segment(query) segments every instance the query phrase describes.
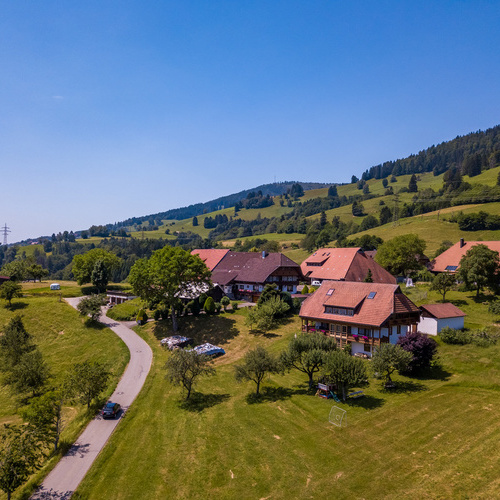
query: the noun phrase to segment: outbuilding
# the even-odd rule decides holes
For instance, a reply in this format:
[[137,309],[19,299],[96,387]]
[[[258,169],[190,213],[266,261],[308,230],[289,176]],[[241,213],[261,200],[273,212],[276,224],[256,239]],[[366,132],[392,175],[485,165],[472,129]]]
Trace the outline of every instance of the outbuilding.
[[443,303],[441,304],[429,304],[420,306],[421,316],[418,325],[418,331],[428,335],[437,335],[445,327],[449,327],[455,329],[464,329],[464,318],[467,315],[452,303]]
[[60,290],[60,284],[58,283],[52,283],[50,286],[50,290]]

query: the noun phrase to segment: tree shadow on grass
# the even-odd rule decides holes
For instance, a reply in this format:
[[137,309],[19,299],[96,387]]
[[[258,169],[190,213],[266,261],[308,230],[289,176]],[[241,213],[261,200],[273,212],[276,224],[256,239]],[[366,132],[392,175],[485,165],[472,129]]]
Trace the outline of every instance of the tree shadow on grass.
[[87,328],[97,330],[102,330],[107,329],[109,325],[104,324],[98,321],[95,321],[90,318],[86,318],[84,322],[84,326]]
[[249,332],[252,335],[257,336],[261,336],[269,339],[274,338],[282,336],[280,335],[275,333],[263,331],[264,330],[255,329],[249,330]]
[[206,409],[217,405],[222,403],[226,401],[230,398],[230,394],[217,394],[213,393],[209,394],[205,394],[197,392],[193,392],[189,399],[181,401],[179,404],[179,408],[192,412],[201,412]]
[[431,367],[415,375],[414,378],[418,380],[433,380],[448,381],[453,374],[444,369],[442,365],[436,363]]
[[259,395],[257,395],[253,392],[247,395],[246,400],[247,404],[258,404],[266,402],[274,402],[289,399],[294,395],[301,394],[307,394],[310,392],[304,388],[297,389],[293,389],[281,387],[265,387],[261,390]]
[[191,316],[179,318],[179,332],[173,332],[171,320],[164,320],[155,322],[153,329],[153,333],[158,340],[172,335],[179,334],[192,338],[195,345],[201,344],[207,342],[217,345],[223,345],[238,335],[240,331],[235,327],[236,321],[226,316],[211,316],[201,315],[196,317]]
[[25,309],[29,304],[25,302],[15,302],[10,305],[9,307],[8,303],[5,307],[11,311],[17,311],[15,310]]
[[366,396],[354,399],[349,399],[344,403],[351,407],[359,407],[368,410],[379,408],[385,403],[385,399],[369,395],[364,395]]
[[466,306],[468,302],[462,299],[455,299],[453,300],[447,300],[444,302],[449,302],[458,307],[462,306]]
[[384,387],[380,390],[384,393],[396,393],[398,394],[403,393],[408,393],[419,392],[428,390],[428,387],[423,384],[418,382],[408,381],[395,381],[392,387],[388,387],[382,386]]

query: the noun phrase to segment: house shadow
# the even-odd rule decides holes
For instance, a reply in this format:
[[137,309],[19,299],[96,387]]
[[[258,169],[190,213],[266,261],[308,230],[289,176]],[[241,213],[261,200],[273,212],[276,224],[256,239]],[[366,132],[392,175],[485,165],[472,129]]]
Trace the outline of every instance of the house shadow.
[[462,299],[455,299],[451,300],[447,300],[444,302],[449,302],[458,307],[465,306],[467,305],[467,301],[466,301]]
[[196,317],[191,316],[179,318],[179,330],[175,333],[172,328],[172,323],[170,319],[155,322],[153,329],[154,336],[159,340],[163,338],[177,334],[192,338],[195,345],[208,342],[219,346],[225,344],[239,334],[239,330],[235,327],[236,321],[226,316],[213,316],[201,315]]
[[195,412],[199,413],[208,408],[210,408],[226,401],[230,398],[230,394],[216,394],[214,393],[206,394],[198,392],[193,392],[189,399],[179,402],[179,407],[184,410]]

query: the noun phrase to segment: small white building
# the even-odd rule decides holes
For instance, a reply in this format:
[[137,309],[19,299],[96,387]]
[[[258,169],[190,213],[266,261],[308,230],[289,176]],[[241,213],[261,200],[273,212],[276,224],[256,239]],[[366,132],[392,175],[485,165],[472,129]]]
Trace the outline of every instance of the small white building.
[[464,319],[466,314],[457,307],[451,303],[443,303],[441,304],[429,304],[420,306],[421,316],[418,325],[418,331],[425,334],[432,335],[437,335],[445,327],[449,327],[455,329],[464,329]]
[[50,286],[50,290],[60,290],[60,284],[58,283],[52,283]]

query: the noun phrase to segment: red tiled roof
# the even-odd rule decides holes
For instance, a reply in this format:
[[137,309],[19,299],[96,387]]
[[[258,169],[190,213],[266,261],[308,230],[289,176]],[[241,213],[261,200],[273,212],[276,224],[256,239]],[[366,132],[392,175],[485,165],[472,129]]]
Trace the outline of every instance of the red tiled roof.
[[[299,316],[305,318],[329,321],[337,321],[349,324],[366,325],[380,327],[394,314],[403,313],[418,313],[419,309],[403,294],[398,285],[377,283],[364,283],[341,281],[324,281],[318,290],[305,300],[301,308]],[[325,305],[336,306],[340,308],[355,308],[353,316],[325,313]],[[328,291],[334,288],[334,292],[328,296]],[[373,292],[374,296],[370,300],[368,296]]]
[[264,283],[272,273],[281,268],[295,268],[300,274],[300,266],[296,263],[281,253],[272,253],[266,254],[264,258],[261,252],[236,252],[228,251],[215,267],[212,272],[212,281],[221,285],[226,285],[232,282],[259,283]]
[[428,304],[420,306],[420,308],[423,312],[428,314],[438,319],[450,318],[457,317],[463,317],[467,315],[452,303],[443,303],[441,304]]
[[[500,241],[465,241],[462,247],[460,245],[460,241],[438,256],[432,261],[429,267],[431,271],[436,272],[447,272],[445,271],[455,272],[459,265],[461,259],[470,248],[479,244],[484,244],[490,249],[500,253]],[[452,267],[451,269],[447,269],[448,265]]]
[[204,261],[208,268],[212,271],[219,263],[222,259],[229,251],[228,249],[195,249],[190,253],[193,255],[197,255]]
[[341,280],[362,282],[366,277],[370,269],[374,283],[383,283],[396,284],[396,279],[387,271],[371,258],[366,255],[358,246],[354,248],[322,248],[309,257],[301,264],[302,274],[310,279],[329,280]]

